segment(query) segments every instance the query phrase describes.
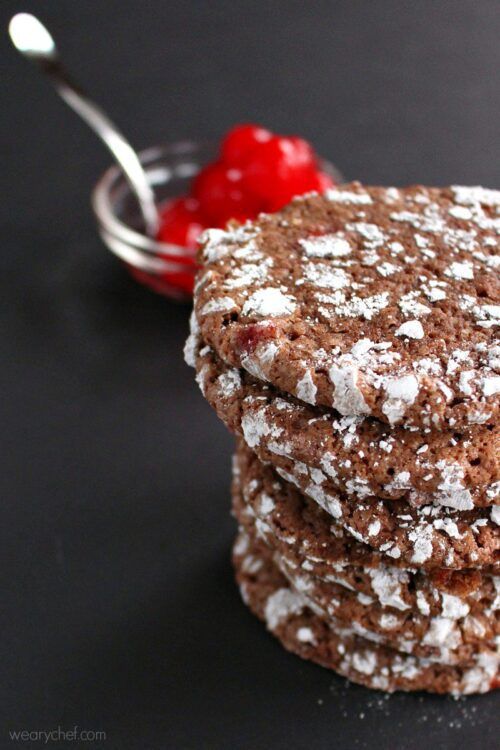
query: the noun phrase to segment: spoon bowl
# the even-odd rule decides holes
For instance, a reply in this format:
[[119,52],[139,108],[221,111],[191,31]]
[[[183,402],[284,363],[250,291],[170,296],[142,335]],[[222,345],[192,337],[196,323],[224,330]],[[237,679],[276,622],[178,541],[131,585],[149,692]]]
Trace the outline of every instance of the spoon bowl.
[[9,34],[13,43],[17,50],[27,57],[37,61],[42,60],[55,60],[58,56],[56,45],[50,33],[36,17],[27,13],[19,13],[12,18],[9,24]]

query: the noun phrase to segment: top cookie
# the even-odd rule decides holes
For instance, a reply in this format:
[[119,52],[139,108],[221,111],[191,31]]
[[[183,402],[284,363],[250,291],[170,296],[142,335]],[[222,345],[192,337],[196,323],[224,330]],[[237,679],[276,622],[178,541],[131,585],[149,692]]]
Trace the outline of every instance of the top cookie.
[[224,231],[210,230],[204,234],[201,252],[202,266],[195,295],[195,311],[205,341],[229,364],[247,369],[251,374],[309,403],[332,406],[343,415],[371,415],[392,425],[402,423],[410,427],[446,429],[476,423],[492,423],[498,417],[500,382],[500,341],[494,336],[500,319],[500,192],[477,187],[426,188],[419,186],[401,189],[373,187],[352,183],[319,195],[313,194],[296,200],[276,215],[262,215],[257,221]]

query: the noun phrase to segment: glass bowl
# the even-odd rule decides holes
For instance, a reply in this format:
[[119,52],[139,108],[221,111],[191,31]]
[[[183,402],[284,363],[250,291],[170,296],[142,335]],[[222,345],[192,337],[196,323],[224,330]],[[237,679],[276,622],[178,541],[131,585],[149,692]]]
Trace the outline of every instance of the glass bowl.
[[[158,292],[178,301],[190,301],[193,278],[196,271],[192,253],[184,247],[157,241],[145,235],[143,220],[137,202],[121,169],[117,166],[111,166],[100,178],[92,193],[92,205],[97,219],[100,236],[110,251],[124,261],[134,278]],[[217,150],[216,145],[200,142],[182,141],[171,144],[156,146],[138,153],[139,157],[160,206],[170,199],[187,194],[192,180],[202,167],[216,158]],[[334,166],[322,159],[319,166],[338,184],[343,180]]]

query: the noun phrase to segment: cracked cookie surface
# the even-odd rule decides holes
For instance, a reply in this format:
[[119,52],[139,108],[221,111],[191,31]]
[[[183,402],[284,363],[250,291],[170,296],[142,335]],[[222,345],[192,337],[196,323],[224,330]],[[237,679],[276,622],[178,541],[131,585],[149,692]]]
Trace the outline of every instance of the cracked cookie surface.
[[233,559],[237,579],[243,600],[258,617],[265,622],[269,631],[274,634],[286,649],[304,658],[315,662],[365,686],[390,692],[397,690],[411,691],[418,690],[456,695],[486,692],[498,687],[498,658],[489,654],[479,654],[473,664],[468,666],[446,665],[399,652],[389,647],[371,642],[354,632],[351,627],[328,621],[321,612],[299,592],[295,590],[273,561],[271,551],[262,543],[243,532],[238,535],[233,550]]
[[343,416],[374,416],[387,423],[441,429],[493,423],[499,414],[500,348],[496,333],[500,316],[499,250],[500,226],[500,191],[458,186],[442,189],[417,186],[404,189],[369,187],[354,183],[296,200],[276,215],[262,215],[256,222],[226,230],[208,230],[201,251],[202,268],[195,293],[195,311],[204,339],[226,363],[243,368],[258,378],[309,403],[334,407]]

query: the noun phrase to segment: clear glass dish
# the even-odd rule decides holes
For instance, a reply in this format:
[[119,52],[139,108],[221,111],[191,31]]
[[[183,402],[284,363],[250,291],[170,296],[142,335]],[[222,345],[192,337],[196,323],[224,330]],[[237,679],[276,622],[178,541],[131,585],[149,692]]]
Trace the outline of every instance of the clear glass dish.
[[[144,283],[156,291],[176,300],[189,300],[191,296],[187,288],[196,271],[192,256],[184,247],[157,241],[144,235],[144,226],[138,205],[123,173],[118,166],[112,166],[100,178],[92,193],[92,205],[97,219],[100,236],[108,249],[126,263],[131,273],[139,282]],[[171,199],[188,193],[191,181],[201,168],[216,157],[217,148],[213,145],[188,140],[167,145],[154,147],[138,153],[160,206]],[[335,167],[322,159],[321,168],[331,176],[337,184],[343,180]]]

